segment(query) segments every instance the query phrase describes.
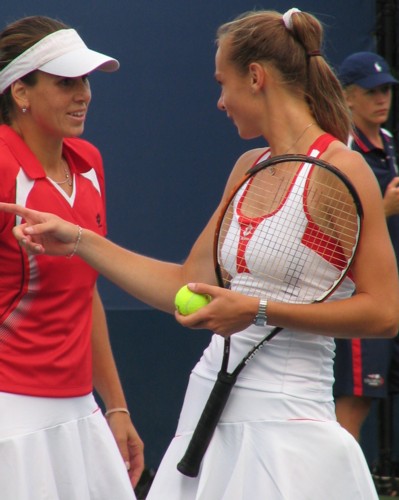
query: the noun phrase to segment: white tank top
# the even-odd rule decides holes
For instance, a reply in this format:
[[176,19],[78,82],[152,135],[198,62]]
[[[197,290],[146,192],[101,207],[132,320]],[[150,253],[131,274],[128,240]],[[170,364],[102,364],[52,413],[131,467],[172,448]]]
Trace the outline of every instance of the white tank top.
[[[284,329],[260,350],[239,375],[236,385],[262,391],[284,393],[293,396],[320,401],[332,401],[334,343],[333,338]],[[310,165],[303,165],[293,182],[290,191],[283,204],[271,215],[257,221],[255,227],[251,227],[251,236],[240,259],[232,258],[223,262],[224,267],[233,277],[231,286],[234,291],[253,296],[264,296],[262,280],[258,276],[271,267],[274,273],[285,278],[276,280],[275,294],[270,289],[270,282],[267,288],[267,299],[281,301],[286,293],[287,299],[301,287],[301,275],[296,274],[287,279],[287,264],[281,265],[278,251],[273,244],[273,226],[295,202],[293,194],[304,191]],[[263,328],[252,325],[243,331],[235,334],[231,338],[231,350],[229,364],[229,371],[233,370],[245,354],[274,327],[268,326]],[[223,350],[224,338],[214,334],[210,343],[193,371],[206,379],[214,379],[220,368]],[[296,221],[295,227],[299,229],[294,236],[288,234],[284,243],[292,249],[294,258],[301,260],[306,267],[319,257],[304,246],[297,234],[303,235],[309,222],[304,206],[301,214]],[[240,198],[245,195],[245,184],[235,197],[235,221],[228,230],[232,233],[225,239],[236,243],[237,249],[242,229],[240,225]],[[354,283],[350,278],[346,278],[328,301],[350,296],[354,290]],[[254,259],[251,249],[261,244],[265,251],[263,260]],[[258,234],[261,225],[267,225],[267,241],[259,242]],[[319,156],[321,151],[313,149],[312,156]],[[258,161],[263,161],[269,154],[268,150]],[[282,281],[286,288],[281,290]],[[223,261],[223,247],[220,255]]]

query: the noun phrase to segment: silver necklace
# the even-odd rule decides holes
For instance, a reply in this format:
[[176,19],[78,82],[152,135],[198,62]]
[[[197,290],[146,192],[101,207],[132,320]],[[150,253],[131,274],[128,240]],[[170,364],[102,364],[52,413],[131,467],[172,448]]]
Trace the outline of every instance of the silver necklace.
[[[283,154],[285,155],[286,154],[294,147],[305,134],[308,129],[314,125],[314,122],[312,122],[307,125],[295,141]],[[268,170],[270,174],[270,175],[274,175],[276,171],[274,167],[270,167]]]
[[60,181],[53,181],[58,185],[62,185],[67,183],[69,187],[70,186],[71,187],[73,183],[72,184],[72,179],[69,168],[68,168],[65,166],[64,165],[65,180],[58,182]]
[[291,146],[286,150],[284,154],[287,154],[299,141],[304,135],[309,128],[314,125],[314,122],[311,122],[306,126],[299,136]]

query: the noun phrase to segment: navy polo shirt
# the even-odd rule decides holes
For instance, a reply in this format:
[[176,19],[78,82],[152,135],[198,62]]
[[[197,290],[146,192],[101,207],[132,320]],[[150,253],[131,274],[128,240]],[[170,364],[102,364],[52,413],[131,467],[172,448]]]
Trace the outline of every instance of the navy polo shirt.
[[[383,128],[380,133],[384,147],[383,149],[377,147],[370,142],[360,129],[354,128],[354,134],[349,144],[352,149],[362,154],[366,161],[372,169],[377,179],[383,196],[388,185],[394,177],[399,176],[393,139],[391,134]],[[399,215],[393,215],[387,218],[387,223],[389,232],[396,256],[397,261],[399,264]]]

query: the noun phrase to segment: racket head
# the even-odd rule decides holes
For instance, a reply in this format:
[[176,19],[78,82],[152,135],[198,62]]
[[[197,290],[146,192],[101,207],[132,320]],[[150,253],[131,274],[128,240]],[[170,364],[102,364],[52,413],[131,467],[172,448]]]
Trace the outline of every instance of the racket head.
[[220,285],[248,295],[265,296],[274,301],[297,303],[310,303],[324,300],[341,285],[350,269],[360,240],[363,212],[360,199],[352,183],[344,173],[326,161],[307,155],[280,155],[262,161],[249,170],[239,184],[234,188],[221,213],[215,233],[214,250],[215,269]]

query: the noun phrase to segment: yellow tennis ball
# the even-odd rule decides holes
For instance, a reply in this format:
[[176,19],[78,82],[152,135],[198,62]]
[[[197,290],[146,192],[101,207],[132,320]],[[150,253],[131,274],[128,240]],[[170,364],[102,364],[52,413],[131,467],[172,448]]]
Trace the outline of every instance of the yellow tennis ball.
[[206,305],[211,301],[211,297],[206,294],[199,294],[192,292],[185,284],[177,293],[175,299],[175,305],[180,314],[184,315],[188,315],[193,313]]

